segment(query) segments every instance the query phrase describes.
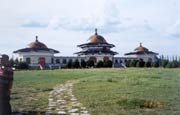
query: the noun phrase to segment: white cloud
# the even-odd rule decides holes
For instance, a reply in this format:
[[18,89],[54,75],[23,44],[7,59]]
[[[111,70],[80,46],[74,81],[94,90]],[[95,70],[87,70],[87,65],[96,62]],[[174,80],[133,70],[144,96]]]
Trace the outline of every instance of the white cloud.
[[177,20],[175,24],[174,24],[170,27],[168,28],[167,32],[170,37],[171,37],[171,36],[176,38],[180,38],[180,20]]
[[38,22],[33,20],[29,20],[20,26],[22,26],[22,27],[35,28],[46,28],[48,25],[47,24],[40,21]]
[[[25,47],[29,42],[34,41],[34,37],[37,33],[40,37],[40,40],[45,43],[52,48],[60,50],[61,54],[59,55],[71,55],[77,50],[76,45],[83,43],[94,33],[94,28],[98,28],[100,34],[106,38],[109,43],[114,43],[116,46],[115,50],[121,55],[124,53],[131,51],[141,42],[148,45],[147,47],[155,47],[155,51],[158,50],[158,53],[165,52],[170,53],[177,53],[177,51],[170,50],[171,46],[175,46],[179,48],[178,43],[180,42],[170,39],[173,38],[180,37],[180,21],[176,21],[180,19],[180,4],[179,0],[151,0],[147,1],[141,0],[134,1],[130,0],[75,0],[77,1],[69,0],[23,0],[18,0],[14,1],[8,0],[2,0],[0,6],[0,12],[1,16],[0,21],[0,37],[1,43],[0,52],[6,52],[10,53],[14,50]],[[169,37],[165,36],[168,27]],[[8,41],[12,41],[12,46]]]
[[91,11],[88,15],[82,16],[56,16],[52,17],[52,18],[49,22],[48,26],[49,28],[58,29],[63,29],[77,31],[92,31],[92,29],[97,28],[101,28],[102,30],[102,32],[110,32],[117,31],[120,27],[121,22],[121,18],[119,14],[119,10],[118,10],[116,5],[114,2],[110,1],[104,0],[103,3],[92,12]]

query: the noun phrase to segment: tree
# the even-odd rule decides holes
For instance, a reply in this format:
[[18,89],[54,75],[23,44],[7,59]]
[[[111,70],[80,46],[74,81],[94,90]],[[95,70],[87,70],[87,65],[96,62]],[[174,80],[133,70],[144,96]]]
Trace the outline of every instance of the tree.
[[136,67],[144,67],[145,63],[143,60],[144,59],[140,59],[136,64]]
[[145,63],[145,67],[149,67],[147,68],[152,67],[152,62],[149,61]]
[[125,63],[126,67],[130,67],[131,60],[127,60]]
[[80,64],[78,60],[75,60],[72,64],[73,68],[79,68],[80,66]]
[[86,64],[87,64],[88,67],[94,67],[94,61],[92,60],[88,60]]
[[178,66],[178,62],[176,60],[172,62],[172,68],[177,68]]
[[67,68],[72,68],[72,61],[69,61],[67,64]]
[[129,65],[131,66],[129,67],[136,67],[137,60],[131,60]]
[[96,66],[98,68],[104,67],[102,66],[104,65],[103,61],[99,61]]
[[17,69],[21,69],[24,70],[29,69],[29,65],[25,62],[19,62],[17,65]]
[[86,68],[86,63],[83,59],[81,62],[81,66],[82,68]]
[[168,62],[168,64],[164,67],[168,68],[172,68],[172,62]]
[[104,62],[104,67],[112,67],[112,61],[110,60]]
[[14,61],[14,65],[16,68],[19,62],[18,58],[17,57]]
[[155,68],[160,66],[159,62],[157,61],[152,63],[154,64],[151,66],[155,67]]
[[13,67],[15,65],[15,61],[12,57],[9,61],[11,67]]
[[169,61],[167,59],[163,59],[162,62],[162,67],[164,67],[165,68]]

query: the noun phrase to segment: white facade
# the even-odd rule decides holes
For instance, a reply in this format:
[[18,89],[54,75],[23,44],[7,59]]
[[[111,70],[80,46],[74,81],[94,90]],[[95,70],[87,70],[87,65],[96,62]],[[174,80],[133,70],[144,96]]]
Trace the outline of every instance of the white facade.
[[136,58],[138,60],[142,59],[144,62],[153,62],[158,61],[158,57],[156,56],[159,54],[151,51],[148,51],[150,50],[142,46],[142,43],[140,43],[139,47],[135,48],[134,52],[126,53],[125,56],[127,58]]
[[29,57],[30,59],[30,64],[38,64],[39,60],[39,58],[44,57],[45,59],[45,63],[52,63],[52,59],[54,58],[54,54],[51,52],[43,52],[45,51],[41,52],[34,52],[30,51],[32,52],[25,52],[19,53],[18,60],[24,62],[26,62]]
[[157,57],[156,54],[146,54],[142,55],[132,54],[134,55],[129,55],[124,57],[131,58],[136,58],[137,60],[142,59],[143,59],[144,62],[148,62],[149,61],[153,62],[157,61]]
[[155,56],[159,54],[149,51],[147,48],[143,47],[141,43],[139,47],[135,49],[135,52],[132,52],[125,54],[125,57],[115,57],[113,56],[119,53],[110,50],[111,48],[116,46],[112,44],[107,43],[105,39],[101,36],[97,34],[97,30],[96,30],[94,35],[90,38],[88,43],[84,44],[78,45],[78,47],[82,48],[82,51],[75,53],[79,56],[59,56],[61,57],[54,56],[55,53],[59,53],[59,51],[49,48],[38,40],[38,36],[36,36],[36,40],[34,42],[30,43],[28,48],[19,49],[19,50],[13,52],[18,54],[18,60],[21,62],[27,62],[31,67],[50,68],[54,67],[59,68],[64,67],[70,62],[75,62],[77,59],[80,63],[83,61],[93,60],[95,65],[100,61],[106,62],[106,61],[110,60],[113,62],[113,66],[116,67],[121,67],[129,60],[137,60],[142,59],[146,62],[150,61],[153,62],[157,61],[157,56]]
[[107,55],[104,54],[100,55],[86,55],[86,61],[88,61],[91,57],[95,57],[96,58],[96,62],[103,61],[104,61],[104,58],[107,57],[108,57],[108,59],[112,61],[114,56],[112,55]]

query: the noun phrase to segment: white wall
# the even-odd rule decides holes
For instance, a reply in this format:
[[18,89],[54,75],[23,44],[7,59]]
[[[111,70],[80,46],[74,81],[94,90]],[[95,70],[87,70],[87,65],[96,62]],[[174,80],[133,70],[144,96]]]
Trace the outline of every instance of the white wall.
[[44,51],[42,52],[35,52],[23,53],[19,53],[18,60],[21,61],[26,62],[26,58],[30,58],[31,62],[31,64],[38,64],[38,61],[40,57],[44,57],[45,59],[45,63],[51,63],[51,59],[54,58],[54,53],[46,51],[47,52]]
[[144,55],[129,55],[125,57],[133,58],[142,59],[146,62],[149,60],[150,57],[152,60],[152,62],[158,61],[156,59],[156,55],[154,54],[146,54]]

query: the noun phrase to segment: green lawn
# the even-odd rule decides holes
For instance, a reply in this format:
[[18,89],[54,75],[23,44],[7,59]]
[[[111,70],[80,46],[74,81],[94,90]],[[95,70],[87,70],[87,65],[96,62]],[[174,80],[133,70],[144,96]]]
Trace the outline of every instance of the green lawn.
[[74,80],[76,79],[80,81],[74,87],[74,94],[83,105],[86,106],[89,111],[92,115],[156,115],[180,115],[180,69],[137,69],[133,68],[127,69],[122,69],[118,68],[116,69],[87,69],[65,70],[25,71],[19,71],[15,72],[14,81],[14,86],[12,92],[12,106],[13,110],[18,111],[35,111],[33,110],[41,111],[45,111],[48,101],[48,94],[56,84],[63,83],[68,80]]
[[12,98],[12,101],[11,102],[13,111],[45,111],[47,107],[48,103],[48,95],[51,90],[53,90],[53,87],[57,85],[65,82],[69,80],[74,80],[79,79],[85,77],[84,71],[80,70],[46,70],[40,71],[16,71],[14,75],[14,80],[11,98]]

